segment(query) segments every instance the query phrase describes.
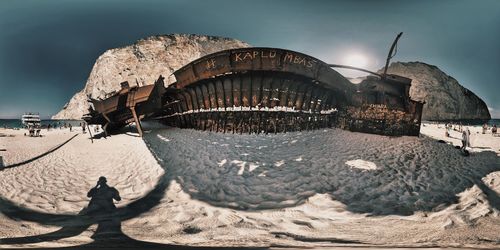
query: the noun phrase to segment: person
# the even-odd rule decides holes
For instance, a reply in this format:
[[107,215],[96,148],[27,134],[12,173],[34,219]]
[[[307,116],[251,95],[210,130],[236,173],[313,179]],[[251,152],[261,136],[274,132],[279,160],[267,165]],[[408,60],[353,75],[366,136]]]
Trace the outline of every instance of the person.
[[85,123],[83,123],[85,122],[81,123],[81,125],[83,133],[84,135],[86,132]]
[[462,136],[462,145],[461,149],[464,149],[464,151],[469,144],[469,135],[467,131],[468,131],[468,129],[467,127],[464,131],[463,129]]
[[446,123],[445,126],[445,137],[450,137],[450,133],[448,132],[450,132],[450,128],[448,123]]
[[496,136],[497,132],[497,128],[496,124],[493,124],[493,126],[491,130],[492,130],[492,135],[495,136]]
[[468,127],[466,128],[467,136],[467,147],[471,147],[471,144],[470,139],[471,133]]
[[482,127],[482,134],[486,134],[486,132],[488,128],[488,127],[487,123],[484,123]]
[[70,123],[69,126],[70,132],[72,132],[72,125]]
[[38,125],[36,128],[36,135],[34,136],[39,137],[40,135],[41,129]]
[[34,126],[31,126],[31,125],[27,128],[29,129],[29,133],[30,137],[33,137],[34,135]]
[[120,201],[121,199],[118,191],[113,187],[108,186],[106,177],[101,176],[97,182],[96,186],[89,190],[87,197],[91,198],[89,204],[87,213],[90,212],[110,212],[116,209],[113,200]]

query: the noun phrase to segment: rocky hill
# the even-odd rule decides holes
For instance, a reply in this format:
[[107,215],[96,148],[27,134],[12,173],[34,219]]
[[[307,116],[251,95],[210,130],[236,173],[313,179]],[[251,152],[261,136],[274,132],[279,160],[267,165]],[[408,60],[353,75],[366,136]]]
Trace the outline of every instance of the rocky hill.
[[120,83],[127,80],[131,86],[137,85],[141,86],[155,83],[154,82],[162,74],[166,79],[166,84],[174,83],[175,79],[172,73],[186,64],[202,56],[224,50],[245,47],[249,47],[249,44],[234,39],[218,37],[197,35],[174,34],[168,35],[154,36],[142,39],[131,45],[125,47],[108,50],[99,57],[95,63],[89,77],[83,90],[74,95],[61,111],[52,117],[52,119],[81,119],[82,115],[86,113],[90,104],[87,101],[87,96],[96,99],[103,99],[117,92],[120,88]]
[[[410,94],[411,98],[418,101],[425,101],[422,120],[447,120],[470,119],[490,119],[490,114],[484,101],[468,89],[460,85],[457,80],[445,73],[435,66],[420,62],[396,62],[389,64],[388,73],[399,75],[413,79]],[[382,68],[379,72],[383,72]]]

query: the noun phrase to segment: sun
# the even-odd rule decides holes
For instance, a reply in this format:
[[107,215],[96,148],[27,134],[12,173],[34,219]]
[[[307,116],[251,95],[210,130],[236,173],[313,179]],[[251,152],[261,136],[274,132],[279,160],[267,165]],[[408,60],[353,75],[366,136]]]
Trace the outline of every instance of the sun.
[[364,67],[368,66],[368,60],[366,56],[362,54],[358,53],[351,53],[353,54],[349,54],[344,58],[343,63],[344,64],[348,66],[351,66],[361,68],[366,68]]

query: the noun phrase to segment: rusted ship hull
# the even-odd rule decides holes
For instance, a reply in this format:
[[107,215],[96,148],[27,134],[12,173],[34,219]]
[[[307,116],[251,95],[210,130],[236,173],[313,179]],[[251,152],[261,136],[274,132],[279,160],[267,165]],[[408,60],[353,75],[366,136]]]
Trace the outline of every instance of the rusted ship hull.
[[372,79],[365,84],[354,85],[323,62],[315,58],[299,53],[287,50],[268,48],[249,48],[224,51],[203,57],[191,63],[174,73],[177,81],[165,95],[171,105],[162,115],[161,120],[168,125],[184,128],[191,128],[221,132],[240,133],[273,133],[316,129],[326,127],[338,127],[355,131],[388,135],[418,135],[422,108],[422,104],[412,101],[409,97],[410,79],[394,76],[381,79]]
[[316,128],[327,126],[333,126],[337,112],[336,108],[340,103],[345,102],[345,98],[335,91],[318,84],[311,84],[311,79],[303,76],[287,74],[280,72],[256,71],[251,72],[229,74],[201,81],[179,89],[169,95],[170,102],[179,101],[169,109],[162,119],[167,124],[184,128],[192,128],[222,132],[243,133],[282,132]]
[[129,87],[127,82],[122,83],[122,88],[120,92],[104,100],[90,100],[93,107],[85,119],[88,124],[98,124],[103,126],[105,132],[121,128],[130,123],[135,122],[139,132],[142,137],[142,131],[140,123],[141,119],[153,117],[155,113],[159,112],[162,108],[162,99],[165,92],[163,77],[161,76],[154,84],[145,86],[140,86]]
[[102,124],[107,127],[120,127],[133,121],[140,126],[140,119],[156,119],[171,126],[230,133],[273,133],[317,129],[327,127],[337,127],[354,131],[387,135],[418,135],[419,131],[423,104],[410,99],[409,94],[411,79],[393,75],[379,75],[371,77],[357,85],[353,84],[325,63],[317,59],[301,53],[275,48],[245,48],[218,52],[195,60],[174,73],[177,81],[164,90],[162,77],[154,85],[132,88],[125,88],[114,96],[102,101],[92,101],[95,108],[91,122]]

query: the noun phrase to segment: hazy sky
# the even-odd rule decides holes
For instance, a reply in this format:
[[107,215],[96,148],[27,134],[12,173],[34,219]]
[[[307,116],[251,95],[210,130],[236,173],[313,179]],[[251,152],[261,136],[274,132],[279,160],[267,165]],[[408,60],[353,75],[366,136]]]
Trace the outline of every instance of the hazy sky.
[[404,32],[395,61],[421,61],[435,65],[481,97],[492,110],[493,117],[500,117],[500,1],[495,0],[405,1],[314,1],[310,0],[294,1],[262,0],[258,1],[220,0],[145,1],[61,0],[0,0],[0,118],[17,118],[25,111],[39,111],[45,118],[57,113],[76,92],[82,89],[97,57],[108,49],[131,44],[137,40],[151,35],[177,33],[203,34],[236,38],[247,42],[254,46],[278,47],[302,52],[319,58],[329,63],[346,63],[347,57],[358,54],[366,60],[366,68],[376,70],[382,67],[390,44],[398,32]]

